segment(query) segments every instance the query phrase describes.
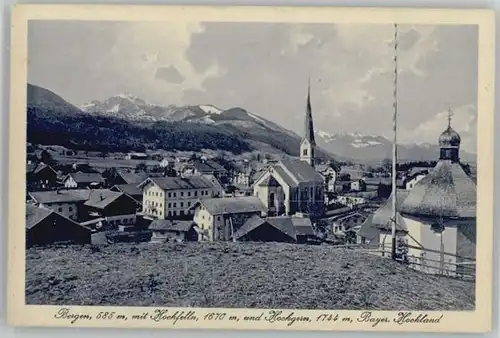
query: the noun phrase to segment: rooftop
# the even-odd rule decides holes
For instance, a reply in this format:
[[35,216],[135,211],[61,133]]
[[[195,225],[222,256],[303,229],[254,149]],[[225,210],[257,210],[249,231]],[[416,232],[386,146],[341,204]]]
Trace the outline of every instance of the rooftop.
[[151,182],[155,184],[159,187],[164,190],[176,190],[199,189],[212,188],[213,184],[206,178],[201,176],[191,176],[187,177],[151,177],[147,179],[138,186],[143,188],[147,183]]
[[415,185],[401,206],[401,212],[408,215],[419,216],[453,218],[457,217],[462,218],[476,218],[476,185],[472,179],[466,174],[459,163],[454,162],[447,160],[443,160],[438,162],[434,170]]
[[213,215],[234,214],[240,213],[257,212],[265,212],[265,207],[259,198],[252,196],[247,196],[243,197],[238,197],[216,198],[204,199],[197,202],[201,204]]

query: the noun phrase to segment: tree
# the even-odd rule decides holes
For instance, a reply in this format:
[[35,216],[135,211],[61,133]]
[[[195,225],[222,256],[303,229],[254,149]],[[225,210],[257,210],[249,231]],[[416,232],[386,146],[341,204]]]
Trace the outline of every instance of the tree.
[[384,159],[382,162],[382,167],[388,172],[390,172],[392,168],[392,160],[390,159]]
[[141,162],[136,165],[135,172],[143,172],[147,170],[147,165],[143,162]]
[[334,169],[337,173],[341,171],[341,166],[340,162],[337,161],[333,159],[332,158],[329,162],[329,166]]
[[41,158],[40,158],[42,162],[48,165],[54,165],[55,163],[55,162],[52,156],[47,150],[43,150],[41,154]]
[[177,176],[177,172],[174,168],[174,167],[169,165],[169,166],[166,167],[164,171],[164,176],[171,177],[175,177]]
[[117,183],[118,181],[119,174],[115,167],[111,168],[109,168],[105,170],[104,171],[102,174],[103,177],[110,186],[111,186]]

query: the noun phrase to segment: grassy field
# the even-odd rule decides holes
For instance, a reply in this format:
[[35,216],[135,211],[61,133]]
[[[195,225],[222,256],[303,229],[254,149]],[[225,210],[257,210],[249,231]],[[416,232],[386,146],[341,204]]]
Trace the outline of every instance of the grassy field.
[[79,305],[217,307],[329,309],[432,310],[474,310],[474,283],[425,275],[391,261],[360,252],[323,246],[302,246],[289,244],[219,243],[145,244],[118,244],[99,246],[83,246],[32,248],[27,251],[27,271],[26,298],[28,304]]

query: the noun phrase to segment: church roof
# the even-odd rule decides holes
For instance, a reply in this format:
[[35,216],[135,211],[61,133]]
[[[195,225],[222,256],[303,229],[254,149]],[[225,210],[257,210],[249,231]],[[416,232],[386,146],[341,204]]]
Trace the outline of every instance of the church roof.
[[[281,166],[290,174],[291,178],[298,182],[315,182],[320,184],[325,182],[324,181],[323,177],[310,165],[308,163],[298,159],[292,158],[284,158],[274,167]],[[298,185],[295,182],[294,186]]]
[[454,162],[447,160],[443,160],[438,162],[434,170],[415,185],[401,207],[401,213],[410,215],[419,216],[453,218],[465,218],[476,217],[476,185],[472,179],[466,174],[459,163]]

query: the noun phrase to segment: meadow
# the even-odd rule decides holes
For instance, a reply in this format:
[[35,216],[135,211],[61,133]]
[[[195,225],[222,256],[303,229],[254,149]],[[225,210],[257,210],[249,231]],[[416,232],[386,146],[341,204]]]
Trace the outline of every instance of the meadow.
[[26,263],[26,300],[28,304],[65,305],[153,306],[194,307],[338,309],[419,310],[473,310],[475,301],[475,284],[450,278],[425,275],[393,261],[357,251],[322,246],[269,243],[210,243],[128,244],[122,243],[109,245],[85,245],[38,247],[27,250]]

